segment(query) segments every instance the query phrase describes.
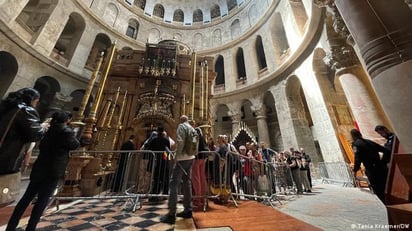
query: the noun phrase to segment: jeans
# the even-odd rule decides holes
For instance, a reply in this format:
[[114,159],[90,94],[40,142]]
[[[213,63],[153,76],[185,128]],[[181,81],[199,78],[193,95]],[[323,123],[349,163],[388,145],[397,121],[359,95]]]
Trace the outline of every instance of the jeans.
[[192,211],[192,207],[191,203],[192,199],[192,186],[191,182],[192,170],[192,166],[195,159],[190,160],[176,161],[173,167],[172,173],[169,186],[169,202],[168,200],[169,215],[175,216],[176,211],[178,188],[182,180],[183,201],[184,211],[188,212]]
[[42,215],[48,204],[50,196],[52,196],[58,184],[58,180],[53,180],[48,182],[36,182],[30,181],[30,182],[23,196],[17,204],[9,221],[6,230],[7,231],[15,230],[18,224],[20,219],[28,206],[33,199],[37,193],[38,198],[32,210],[30,218],[27,226],[25,231],[34,231]]

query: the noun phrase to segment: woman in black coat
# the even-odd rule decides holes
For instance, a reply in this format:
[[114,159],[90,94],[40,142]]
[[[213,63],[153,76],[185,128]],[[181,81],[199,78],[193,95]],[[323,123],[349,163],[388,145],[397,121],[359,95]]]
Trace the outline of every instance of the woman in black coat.
[[353,141],[352,146],[355,156],[355,160],[353,170],[355,176],[356,176],[356,172],[360,170],[361,163],[363,163],[365,170],[366,175],[374,192],[381,201],[385,204],[385,189],[388,170],[386,163],[380,158],[379,152],[381,152],[385,155],[387,151],[384,147],[370,140],[363,138],[361,133],[357,129],[353,129],[350,131]]
[[24,88],[9,94],[0,104],[0,136],[1,140],[0,145],[0,175],[12,174],[20,171],[20,169],[23,157],[25,144],[39,141],[44,135],[49,125],[46,123],[41,123],[37,112],[35,108],[39,101],[40,95],[37,90],[30,88]]
[[67,164],[69,160],[69,151],[78,148],[80,144],[75,135],[71,127],[68,126],[71,120],[72,114],[67,112],[59,111],[53,114],[50,128],[40,143],[40,153],[33,167],[30,177],[30,182],[23,196],[16,206],[14,211],[8,223],[6,230],[15,230],[21,217],[33,198],[37,195],[38,197],[31,214],[26,230],[35,230],[38,223],[43,212],[47,206],[49,200],[57,186],[59,180],[64,177]]

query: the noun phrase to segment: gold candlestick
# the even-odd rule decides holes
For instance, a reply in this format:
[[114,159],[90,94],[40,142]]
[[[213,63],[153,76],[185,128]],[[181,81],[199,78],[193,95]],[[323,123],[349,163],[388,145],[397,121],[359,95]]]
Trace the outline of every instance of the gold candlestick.
[[120,87],[118,87],[113,104],[112,103],[111,107],[108,120],[107,121],[106,127],[109,129],[111,127],[112,121],[116,107],[118,98],[120,93]]
[[191,81],[192,83],[191,102],[191,119],[194,119],[194,115],[195,101],[195,95],[196,77],[196,54],[194,51],[192,54],[192,77]]
[[103,60],[103,56],[104,52],[101,52],[101,53],[98,58],[97,63],[97,65],[89,81],[89,83],[82,100],[79,110],[75,119],[75,122],[79,122],[83,120],[84,116],[84,112],[90,97],[93,87],[97,77]]

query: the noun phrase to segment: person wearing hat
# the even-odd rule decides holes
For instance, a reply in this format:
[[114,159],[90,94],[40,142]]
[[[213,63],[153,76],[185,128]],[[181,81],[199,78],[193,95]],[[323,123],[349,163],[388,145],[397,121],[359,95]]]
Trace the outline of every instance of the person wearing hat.
[[50,123],[50,127],[45,136],[41,141],[39,146],[40,152],[30,175],[30,182],[23,196],[17,204],[9,221],[6,230],[7,231],[15,230],[24,212],[32,200],[37,194],[37,200],[32,210],[28,224],[25,230],[28,231],[35,230],[40,218],[47,206],[49,200],[56,188],[60,179],[64,177],[66,168],[69,160],[69,151],[78,148],[80,143],[75,136],[73,129],[68,125],[71,121],[72,115],[70,112],[58,111],[52,115],[52,119]]

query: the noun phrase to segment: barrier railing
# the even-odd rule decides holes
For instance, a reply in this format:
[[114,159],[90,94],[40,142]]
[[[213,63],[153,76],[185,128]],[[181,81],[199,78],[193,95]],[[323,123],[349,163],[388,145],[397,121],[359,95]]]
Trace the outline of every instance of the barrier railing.
[[355,185],[354,182],[354,177],[350,168],[349,164],[345,162],[321,162],[317,164],[319,165],[318,166],[322,183],[336,183],[341,184],[345,187],[352,187]]
[[[54,198],[58,202],[62,200],[109,199],[125,200],[125,208],[132,211],[142,208],[144,202],[158,202],[167,199],[168,195],[171,170],[175,162],[173,159],[174,153],[158,152],[146,150],[137,150],[133,151],[82,151],[72,152],[67,169],[67,173],[60,191]],[[192,172],[201,173],[205,175],[199,178],[192,175],[193,187],[193,201],[198,201],[203,211],[207,210],[209,200],[213,200],[217,203],[233,202],[237,207],[237,200],[246,199],[258,200],[273,207],[275,202],[280,202],[278,196],[282,194],[294,195],[296,192],[289,168],[285,163],[266,163],[232,152],[228,152],[221,155],[213,151],[208,152],[200,152],[194,162]],[[181,192],[178,197],[182,197]]]

